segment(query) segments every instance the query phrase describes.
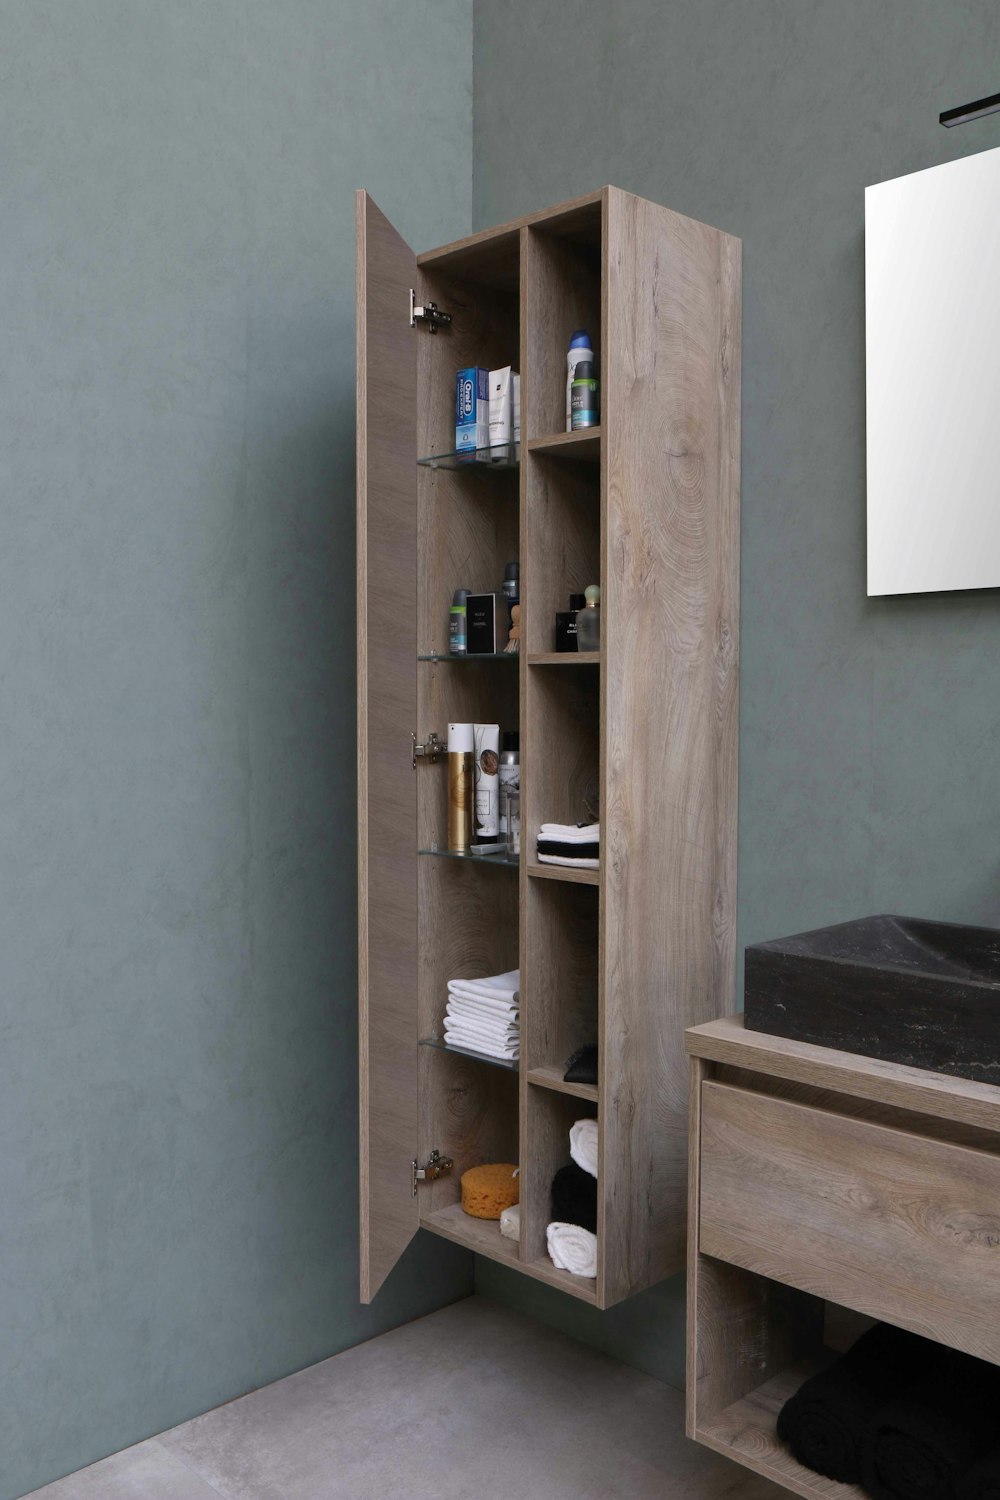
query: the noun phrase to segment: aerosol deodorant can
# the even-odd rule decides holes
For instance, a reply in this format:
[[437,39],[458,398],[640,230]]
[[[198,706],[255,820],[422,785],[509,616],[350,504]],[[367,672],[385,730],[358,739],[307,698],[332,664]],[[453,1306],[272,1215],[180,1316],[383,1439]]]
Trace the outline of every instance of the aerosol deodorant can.
[[472,723],[449,723],[447,747],[448,787],[448,818],[447,835],[449,852],[468,853],[471,845],[475,788],[474,773],[474,731]]

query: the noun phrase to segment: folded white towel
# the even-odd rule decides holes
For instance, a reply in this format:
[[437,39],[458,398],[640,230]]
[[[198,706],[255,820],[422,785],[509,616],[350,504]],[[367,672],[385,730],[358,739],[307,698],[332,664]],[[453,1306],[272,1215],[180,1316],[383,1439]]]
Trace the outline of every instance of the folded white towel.
[[478,979],[461,978],[450,980],[448,984],[449,993],[455,989],[473,996],[479,996],[488,999],[508,1000],[516,996],[519,990],[519,970],[516,969],[505,974],[490,976]]
[[539,852],[538,857],[539,862],[569,867],[599,870],[599,860],[585,857],[579,858],[550,855]]
[[600,834],[600,824],[596,823],[581,826],[552,823],[543,823],[539,830],[539,838],[548,841],[555,841],[563,843],[592,843],[599,842]]
[[591,1118],[579,1120],[572,1125],[570,1131],[570,1154],[575,1164],[595,1178],[598,1178],[598,1128],[597,1121]]
[[501,1211],[499,1224],[501,1235],[514,1241],[520,1241],[520,1205],[516,1204]]
[[446,1017],[444,1025],[446,1035],[452,1038],[460,1038],[498,1048],[517,1046],[519,1042],[519,1032],[489,1032],[455,1024]]
[[451,1007],[469,1013],[491,1018],[503,1019],[512,1015],[516,1016],[519,1011],[519,1000],[504,1001],[488,1000],[470,996],[463,992],[449,991],[447,1004]]
[[549,1256],[556,1267],[582,1277],[595,1278],[597,1273],[597,1236],[579,1226],[557,1221],[547,1225],[547,1244]]

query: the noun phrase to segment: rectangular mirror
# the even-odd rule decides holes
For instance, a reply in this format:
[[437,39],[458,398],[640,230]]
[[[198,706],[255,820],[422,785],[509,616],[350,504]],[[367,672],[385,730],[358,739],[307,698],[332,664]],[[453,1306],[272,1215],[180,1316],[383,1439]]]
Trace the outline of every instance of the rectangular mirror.
[[880,595],[1000,587],[1000,148],[867,188],[865,199],[868,595]]

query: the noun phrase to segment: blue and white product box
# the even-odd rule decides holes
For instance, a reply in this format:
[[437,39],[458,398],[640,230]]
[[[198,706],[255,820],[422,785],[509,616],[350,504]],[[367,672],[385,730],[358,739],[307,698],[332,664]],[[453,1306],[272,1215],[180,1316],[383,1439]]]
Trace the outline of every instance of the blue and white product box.
[[484,368],[474,367],[458,370],[456,380],[456,423],[455,448],[458,453],[466,452],[471,455],[477,449],[487,448],[489,444],[489,370]]

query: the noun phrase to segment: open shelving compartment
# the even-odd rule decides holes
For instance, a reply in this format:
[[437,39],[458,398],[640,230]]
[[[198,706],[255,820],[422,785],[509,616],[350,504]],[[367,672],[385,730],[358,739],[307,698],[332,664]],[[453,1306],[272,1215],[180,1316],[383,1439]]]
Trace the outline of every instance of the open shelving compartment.
[[[681,1268],[684,1234],[685,1025],[714,1016],[730,1002],[733,970],[738,468],[730,452],[738,421],[738,242],[609,187],[572,203],[416,257],[363,195],[359,223],[359,563],[361,738],[361,905],[362,1285],[370,1299],[418,1225],[604,1308]],[[445,760],[422,760],[410,771],[410,732],[422,743],[455,721],[492,722],[520,732],[521,858],[448,855]],[[548,1260],[545,1237],[552,1175],[569,1160],[569,1126],[583,1117],[597,1117],[601,1138],[597,1278],[573,1277]],[[517,968],[521,978],[521,1056],[515,1069],[441,1045],[447,981]],[[455,372],[462,367],[510,365],[521,373],[521,442],[503,464],[453,463]],[[448,659],[448,608],[455,588],[495,592],[512,558],[520,561],[522,648],[516,657]],[[461,1212],[460,1175],[469,1165],[519,1162],[522,1241]],[[565,432],[566,344],[579,327],[590,331],[603,388],[600,428]],[[597,870],[540,864],[536,849],[539,823],[600,820],[604,855]],[[602,586],[602,650],[591,653],[555,653],[555,615],[591,582]],[[563,1079],[570,1054],[591,1041],[599,1046],[599,1082],[573,1085]],[[402,327],[398,310],[412,298],[450,315],[438,329]],[[423,1165],[437,1149],[454,1167],[410,1192],[412,1151]],[[669,588],[681,576],[693,624],[680,630]],[[672,427],[691,451],[664,466],[663,446]],[[645,366],[637,373],[630,344],[645,319],[653,323],[637,347]],[[693,368],[708,348],[717,364]]]

